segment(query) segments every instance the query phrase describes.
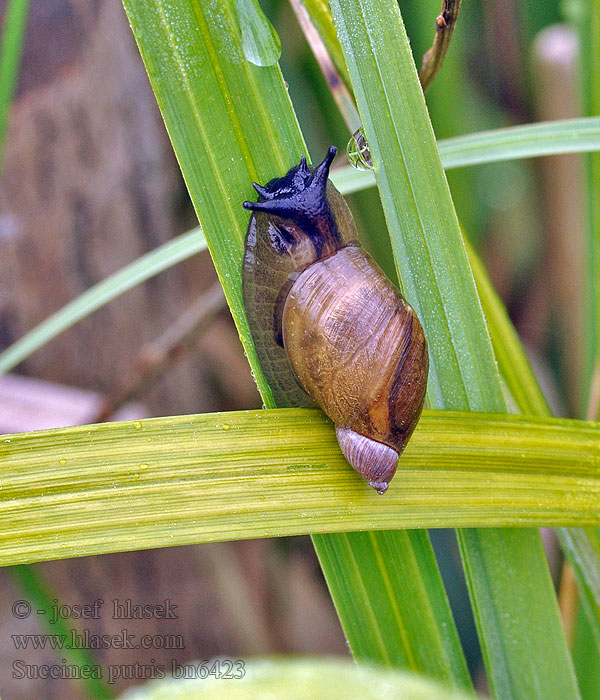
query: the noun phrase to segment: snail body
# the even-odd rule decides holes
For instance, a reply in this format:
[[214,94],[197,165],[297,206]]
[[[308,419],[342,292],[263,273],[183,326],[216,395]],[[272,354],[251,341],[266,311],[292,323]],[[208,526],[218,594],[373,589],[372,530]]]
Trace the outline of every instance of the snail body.
[[426,339],[416,314],[357,241],[351,213],[341,195],[328,180],[329,168],[337,150],[331,147],[325,160],[316,168],[307,165],[304,159],[284,176],[257,188],[259,202],[245,202],[244,207],[253,211],[248,230],[242,275],[244,299],[253,339],[266,376],[278,405],[309,406],[316,402],[336,425],[336,434],[341,450],[353,468],[377,491],[383,494],[396,470],[398,460],[421,414],[427,382],[428,362]]

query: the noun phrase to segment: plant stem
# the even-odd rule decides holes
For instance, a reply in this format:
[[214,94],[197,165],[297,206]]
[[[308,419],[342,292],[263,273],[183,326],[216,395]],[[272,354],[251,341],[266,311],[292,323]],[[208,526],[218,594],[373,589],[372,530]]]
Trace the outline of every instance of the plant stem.
[[448,51],[458,16],[462,0],[442,0],[442,6],[440,14],[436,17],[435,24],[436,31],[431,48],[424,54],[419,72],[419,77],[424,93],[430,85],[441,68],[445,56]]

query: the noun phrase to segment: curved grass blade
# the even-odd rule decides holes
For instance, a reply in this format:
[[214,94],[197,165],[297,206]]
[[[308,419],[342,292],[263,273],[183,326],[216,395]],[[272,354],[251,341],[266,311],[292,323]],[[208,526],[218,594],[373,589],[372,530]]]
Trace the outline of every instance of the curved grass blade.
[[92,287],[45,320],[0,354],[0,375],[9,371],[55,337],[69,328],[79,321],[127,291],[174,265],[206,249],[206,241],[201,230],[197,228],[179,236],[149,252]]
[[[438,141],[438,148],[443,168],[449,169],[488,163],[525,158],[571,153],[600,151],[600,117],[588,117],[583,118],[531,124],[480,132]],[[360,171],[348,165],[333,171],[332,180],[342,194],[349,194],[375,185],[375,174],[371,171]]]
[[[400,469],[384,498],[371,491],[341,456],[331,424],[319,411],[311,409],[279,409],[168,417],[83,426],[3,436],[0,441],[0,565],[196,542],[314,533],[458,526],[591,525],[600,523],[600,425],[577,421],[427,410],[402,458]],[[376,640],[382,662],[405,660],[409,666],[434,666],[444,659],[449,665],[445,676],[459,675],[441,639],[450,632],[438,626],[433,637],[423,616],[446,606],[442,587],[426,584],[438,569],[421,565],[430,555],[428,540],[420,552],[410,533],[358,534],[322,538],[320,552],[328,560],[341,560],[330,572],[330,586],[344,580],[335,598],[359,656],[373,654],[369,639]],[[412,647],[384,628],[392,624],[411,637],[413,623],[427,635],[428,645]],[[365,562],[388,575],[373,577]],[[403,597],[408,598],[412,612],[404,612]],[[355,590],[359,597],[350,603],[348,590]],[[355,568],[355,575],[346,576],[346,568]],[[432,661],[422,660],[428,649]]]
[[535,123],[487,131],[446,139],[439,142],[440,155],[445,168],[453,168],[486,163],[567,153],[587,152],[600,150],[600,116],[574,119]]

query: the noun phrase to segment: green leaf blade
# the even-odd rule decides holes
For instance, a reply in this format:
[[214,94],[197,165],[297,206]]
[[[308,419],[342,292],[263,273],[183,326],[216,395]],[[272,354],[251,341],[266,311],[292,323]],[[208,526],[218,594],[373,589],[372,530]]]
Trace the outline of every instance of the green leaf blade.
[[[348,635],[354,657],[359,660],[372,658],[374,648],[378,648],[381,661],[384,665],[411,669],[465,688],[470,687],[470,678],[454,624],[440,626],[437,622],[448,615],[448,603],[427,533],[422,530],[408,530],[403,532],[348,532],[326,537],[315,537],[317,554],[322,565],[334,573],[329,585],[336,588],[335,603],[343,628],[351,631]],[[380,570],[382,575],[375,581],[364,576],[355,556],[356,550],[364,552],[360,562],[368,562],[367,571]],[[395,646],[385,642],[386,632],[380,628],[383,620],[400,630]],[[409,607],[396,605],[396,598],[412,601]],[[419,643],[424,633],[429,641],[427,646]],[[414,555],[410,560],[406,560],[406,553],[413,551]],[[348,575],[347,561],[352,565],[352,575]],[[388,590],[391,585],[399,586],[393,593]],[[427,610],[433,610],[436,614],[426,615]]]
[[[493,530],[462,529],[461,534],[461,551],[467,550],[471,565],[464,568],[475,600],[474,611],[477,620],[479,628],[495,626],[494,634],[486,634],[481,637],[484,655],[491,659],[511,658],[517,648],[522,661],[517,674],[512,666],[498,672],[495,668],[490,680],[494,697],[505,698],[566,698],[579,696],[574,681],[574,670],[565,649],[564,640],[558,635],[546,634],[543,643],[543,653],[539,654],[539,639],[523,639],[524,619],[544,619],[548,614],[546,596],[540,592],[540,582],[547,575],[545,554],[538,533],[534,530]],[[494,581],[495,586],[505,586],[508,596],[512,596],[510,613],[494,593],[494,587],[485,585],[478,573],[483,568]],[[562,660],[569,672],[556,673],[557,659]],[[543,681],[552,677],[552,691]],[[518,589],[513,586],[516,578],[521,582]],[[530,553],[538,548],[538,556],[533,558]],[[475,561],[478,556],[482,558],[480,562]],[[521,554],[520,560],[514,553]]]
[[[389,3],[378,4],[354,2],[342,7],[334,0],[332,6],[351,75],[358,104],[374,158],[375,172],[394,249],[399,274],[406,297],[413,306],[426,330],[431,359],[428,392],[431,403],[439,408],[457,406],[502,411],[505,406],[491,347],[447,184],[443,176],[431,126],[410,51],[398,51],[394,36],[401,26],[397,10]],[[401,91],[397,79],[398,74],[403,76]],[[362,45],[371,47],[367,54]],[[466,359],[459,364],[458,357]]]
[[[339,450],[331,423],[316,409],[279,409],[146,419],[1,436],[0,451],[0,565],[196,542],[316,533],[456,526],[593,525],[600,524],[600,425],[586,422],[501,415],[425,411],[386,495],[378,496],[346,463]],[[439,642],[451,640],[454,632],[439,624],[445,596],[438,585],[427,538],[387,533],[375,542],[361,538],[329,543],[322,536],[320,553],[329,547],[329,558],[340,563],[328,570],[330,580],[345,580],[356,589],[360,579],[383,594],[374,609],[378,628],[385,629],[386,610],[401,609],[405,627],[412,630],[405,658],[428,659],[429,671],[439,659],[441,678],[456,653],[451,647],[438,656]],[[375,627],[349,639],[369,659],[377,654],[383,662],[400,658],[397,629],[387,630],[385,655],[364,641],[375,636]],[[446,639],[407,622],[432,619],[431,629],[446,630]],[[346,611],[349,632],[359,624]],[[395,550],[393,562],[377,553]],[[339,588],[337,602],[347,599],[344,587]],[[359,596],[353,602],[358,612],[365,601]],[[348,544],[355,546],[353,562],[347,554]]]
[[241,203],[253,196],[252,181],[264,182],[272,178],[274,172],[283,173],[296,162],[305,150],[289,101],[278,66],[257,66],[247,61],[244,55],[236,8],[233,2],[217,2],[213,0],[200,4],[183,0],[173,3],[158,1],[124,2],[135,36],[201,226],[240,336],[256,374],[257,383],[267,405],[273,406],[270,390],[261,374],[245,317],[241,295],[241,257],[248,217]]
[[[500,379],[473,278],[431,128],[397,4],[391,1],[359,0],[332,0],[331,6],[369,144],[400,277],[408,299],[422,319],[430,350],[429,400],[432,407],[500,411],[506,410]],[[579,698],[573,670],[562,631],[555,596],[537,533],[505,533],[489,531],[480,533],[458,532],[459,541],[492,690],[497,698],[550,698],[557,686],[564,690],[564,698]],[[529,612],[510,641],[502,637],[504,617],[517,617],[526,608]],[[504,563],[513,574],[512,578],[497,577],[500,541]],[[536,574],[535,602],[528,574],[522,569],[525,560]],[[522,656],[533,661],[527,671],[523,669]]]

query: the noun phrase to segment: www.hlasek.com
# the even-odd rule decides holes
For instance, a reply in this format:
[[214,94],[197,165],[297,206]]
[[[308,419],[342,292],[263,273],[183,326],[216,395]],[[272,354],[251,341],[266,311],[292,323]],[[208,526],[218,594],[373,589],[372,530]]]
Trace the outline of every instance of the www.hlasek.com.
[[86,628],[80,633],[73,629],[67,634],[15,634],[11,635],[15,649],[26,650],[34,650],[51,649],[55,650],[72,649],[156,649],[180,650],[185,648],[183,636],[178,634],[145,634],[138,637],[124,628],[118,634],[93,634]]

